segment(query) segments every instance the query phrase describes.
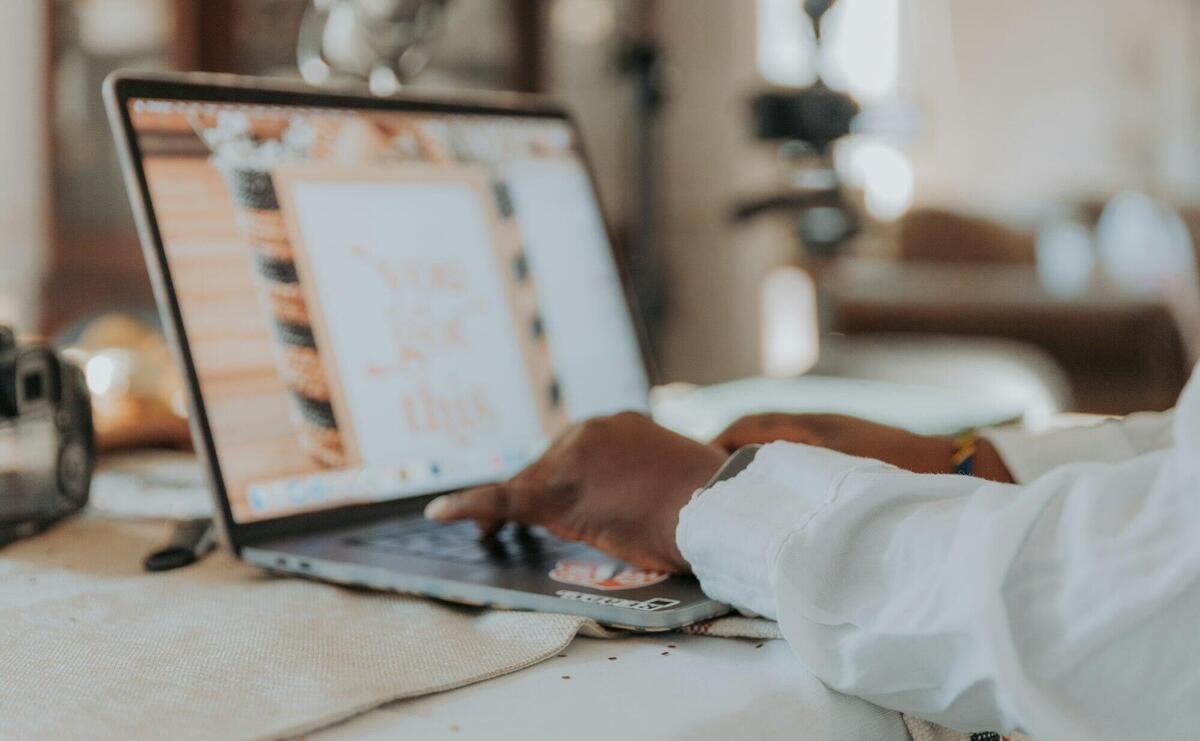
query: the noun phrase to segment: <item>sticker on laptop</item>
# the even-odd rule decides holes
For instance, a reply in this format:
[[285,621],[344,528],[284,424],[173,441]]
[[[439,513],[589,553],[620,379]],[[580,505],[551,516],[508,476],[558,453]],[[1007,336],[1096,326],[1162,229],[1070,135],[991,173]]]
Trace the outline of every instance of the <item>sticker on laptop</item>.
[[611,563],[579,560],[566,560],[558,562],[549,575],[551,579],[560,583],[606,591],[636,589],[661,583],[669,577],[669,573],[641,569],[630,566],[619,567]]
[[655,611],[667,609],[680,604],[679,600],[658,597],[640,601],[602,595],[577,592],[569,590],[559,590],[555,593],[559,598],[592,604],[644,611]]

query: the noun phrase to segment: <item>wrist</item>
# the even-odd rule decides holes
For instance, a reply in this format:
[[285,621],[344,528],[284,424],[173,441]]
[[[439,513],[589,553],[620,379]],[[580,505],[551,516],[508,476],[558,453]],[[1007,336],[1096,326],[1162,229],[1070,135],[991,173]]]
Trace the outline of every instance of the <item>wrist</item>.
[[[947,436],[927,436],[920,439],[917,453],[914,457],[914,466],[909,469],[918,473],[950,474],[955,473],[961,463],[959,457],[963,451],[958,439]],[[974,449],[972,454],[971,475],[978,478],[1006,483],[1013,483],[1014,479],[993,445],[986,438],[978,437],[973,440]]]
[[977,445],[974,475],[980,478],[1005,483],[1014,483],[1015,480],[994,445],[985,438],[978,438]]
[[932,474],[944,474],[953,473],[955,469],[954,459],[957,448],[955,439],[947,436],[914,436],[914,443],[905,463],[900,466],[915,473]]

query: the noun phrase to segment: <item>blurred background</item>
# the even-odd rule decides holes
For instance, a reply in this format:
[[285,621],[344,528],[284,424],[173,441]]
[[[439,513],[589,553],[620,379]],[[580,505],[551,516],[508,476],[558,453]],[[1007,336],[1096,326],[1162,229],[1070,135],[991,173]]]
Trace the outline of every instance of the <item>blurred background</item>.
[[[0,4],[0,85],[5,121],[0,153],[0,318],[20,329],[92,348],[145,344],[134,324],[154,324],[152,296],[100,98],[100,83],[111,69],[197,70],[304,79],[316,86],[352,80],[382,95],[404,88],[514,90],[558,95],[574,111],[582,128],[617,248],[629,268],[661,380],[705,384],[748,376],[854,378],[943,387],[985,398],[1011,400],[1032,417],[1068,410],[1112,414],[1171,406],[1200,350],[1200,288],[1196,270],[1200,212],[1200,1],[1014,0],[271,0],[12,0]],[[135,367],[153,353],[144,347],[132,362],[119,353],[87,367],[93,393],[137,387]],[[177,383],[161,396],[180,414]]]

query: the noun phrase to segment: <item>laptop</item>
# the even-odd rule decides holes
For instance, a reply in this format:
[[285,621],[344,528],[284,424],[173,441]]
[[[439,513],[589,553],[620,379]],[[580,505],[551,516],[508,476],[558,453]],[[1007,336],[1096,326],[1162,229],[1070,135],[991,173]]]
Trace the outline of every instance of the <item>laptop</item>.
[[360,587],[416,594],[464,604],[583,615],[613,627],[663,631],[719,615],[728,608],[707,598],[693,578],[638,569],[585,546],[512,524],[485,540],[473,523],[439,524],[423,519],[424,506],[438,494],[508,478],[537,458],[551,440],[571,423],[622,410],[648,411],[648,374],[626,287],[606,231],[578,131],[561,109],[538,97],[498,96],[477,100],[368,96],[225,76],[113,74],[103,90],[160,312],[187,381],[189,418],[196,449],[207,466],[221,537],[240,559],[272,571]]

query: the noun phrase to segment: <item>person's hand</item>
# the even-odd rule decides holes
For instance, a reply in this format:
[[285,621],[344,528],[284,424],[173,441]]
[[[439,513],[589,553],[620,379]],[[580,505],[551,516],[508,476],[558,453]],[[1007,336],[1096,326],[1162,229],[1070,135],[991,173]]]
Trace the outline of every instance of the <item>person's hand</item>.
[[698,443],[659,426],[641,414],[628,412],[587,421],[570,429],[553,444],[540,459],[507,482],[449,494],[432,501],[426,510],[426,517],[443,521],[474,519],[486,533],[494,531],[508,521],[544,526],[554,536],[583,542],[638,567],[674,573],[689,570],[674,540],[679,514],[695,490],[706,484],[728,457],[719,448]]
[[939,473],[952,471],[953,439],[921,436],[907,431],[844,415],[767,413],[743,417],[732,424],[714,439],[714,444],[730,452],[748,444],[763,444],[781,440],[828,448],[851,455],[880,460],[914,472]]
[[[948,437],[919,435],[900,429],[842,415],[769,413],[744,417],[731,425],[713,441],[729,452],[748,444],[763,444],[781,440],[823,447],[856,456],[880,460],[916,473],[952,473],[955,441]],[[993,447],[984,439],[977,443],[975,473],[978,477],[1012,482],[1011,476]]]

